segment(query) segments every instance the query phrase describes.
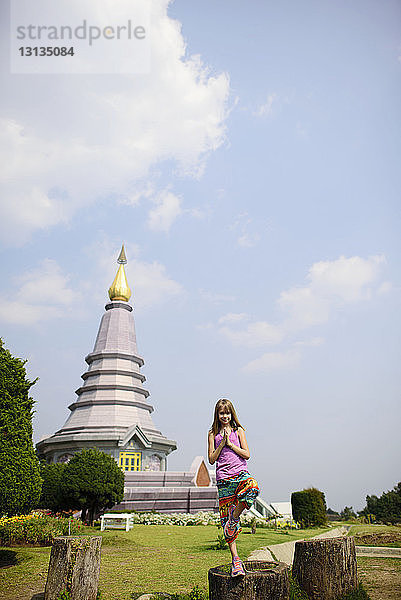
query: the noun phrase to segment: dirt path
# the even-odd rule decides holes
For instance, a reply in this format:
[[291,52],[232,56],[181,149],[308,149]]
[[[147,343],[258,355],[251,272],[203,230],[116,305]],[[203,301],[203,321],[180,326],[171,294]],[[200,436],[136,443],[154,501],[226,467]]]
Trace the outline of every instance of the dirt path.
[[383,559],[358,557],[358,575],[368,593],[372,600],[401,600],[401,559],[381,558]]

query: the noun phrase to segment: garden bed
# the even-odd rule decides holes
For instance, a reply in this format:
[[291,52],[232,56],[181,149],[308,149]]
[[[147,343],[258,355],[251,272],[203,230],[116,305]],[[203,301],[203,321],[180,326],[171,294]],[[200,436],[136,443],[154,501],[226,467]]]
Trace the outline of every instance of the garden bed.
[[51,546],[55,537],[63,535],[75,535],[83,533],[84,527],[81,522],[72,518],[56,517],[41,513],[30,513],[32,514],[0,518],[0,546],[11,546],[15,547],[22,546],[26,547],[45,546]]

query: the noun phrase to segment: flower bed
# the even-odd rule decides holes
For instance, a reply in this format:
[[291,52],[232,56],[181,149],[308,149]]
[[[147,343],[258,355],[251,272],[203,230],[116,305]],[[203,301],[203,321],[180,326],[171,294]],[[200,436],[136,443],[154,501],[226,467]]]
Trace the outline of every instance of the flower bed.
[[55,537],[63,535],[76,535],[83,532],[83,524],[75,519],[70,519],[62,517],[55,517],[36,512],[26,515],[19,515],[11,517],[4,517],[0,518],[0,545],[4,546],[23,545],[29,545],[46,546],[51,545]]
[[[158,525],[195,526],[220,525],[220,519],[219,514],[210,511],[200,512],[194,514],[188,513],[172,513],[168,514],[164,513],[146,512],[131,512],[133,524]],[[267,523],[264,519],[256,518],[252,515],[245,515],[241,516],[241,526],[251,526],[255,519],[257,527],[272,527],[272,525]]]
[[199,512],[195,514],[185,513],[173,513],[169,514],[161,513],[132,513],[133,524],[160,525],[192,526],[203,525],[218,525],[220,521],[218,513],[208,512]]

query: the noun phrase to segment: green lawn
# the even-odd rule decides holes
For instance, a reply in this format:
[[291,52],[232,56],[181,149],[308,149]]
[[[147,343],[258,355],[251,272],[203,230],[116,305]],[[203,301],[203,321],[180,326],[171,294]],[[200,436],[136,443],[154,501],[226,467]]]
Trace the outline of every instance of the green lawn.
[[[103,536],[100,581],[102,600],[129,600],[138,596],[142,593],[159,591],[172,592],[188,591],[196,585],[206,588],[208,568],[230,562],[229,550],[215,550],[211,548],[216,541],[218,531],[215,526],[157,526],[135,525],[131,532],[117,531],[107,531],[102,533],[94,529],[84,532]],[[0,600],[30,600],[34,594],[44,590],[50,552],[50,548],[2,548],[0,552],[0,559],[11,564],[0,569]],[[254,550],[263,546],[315,536],[324,529],[295,530],[285,533],[267,529],[258,529],[253,536],[246,527],[238,540],[239,555],[244,559]]]

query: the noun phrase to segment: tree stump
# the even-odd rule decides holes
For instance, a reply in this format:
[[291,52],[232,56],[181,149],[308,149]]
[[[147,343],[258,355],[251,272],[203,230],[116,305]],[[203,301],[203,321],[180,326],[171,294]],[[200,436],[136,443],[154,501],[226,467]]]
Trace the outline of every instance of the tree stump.
[[255,561],[247,561],[243,563],[246,572],[245,576],[231,577],[231,565],[224,565],[210,569],[208,574],[209,586],[209,600],[289,600],[289,568],[286,564],[279,562]]
[[316,539],[296,542],[292,574],[297,581],[302,590],[306,592],[310,600],[335,600],[357,588],[357,566],[354,539],[347,537],[340,538]]
[[82,536],[76,537],[68,536],[55,538],[51,551],[47,580],[45,590],[44,600],[56,600],[63,591],[69,592],[71,600],[96,600],[100,567],[101,536]]

